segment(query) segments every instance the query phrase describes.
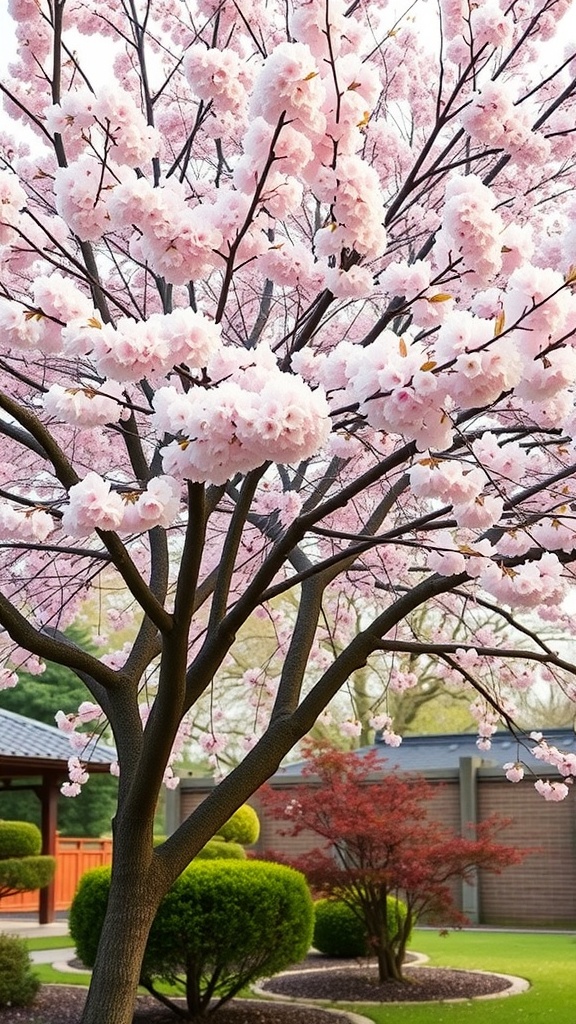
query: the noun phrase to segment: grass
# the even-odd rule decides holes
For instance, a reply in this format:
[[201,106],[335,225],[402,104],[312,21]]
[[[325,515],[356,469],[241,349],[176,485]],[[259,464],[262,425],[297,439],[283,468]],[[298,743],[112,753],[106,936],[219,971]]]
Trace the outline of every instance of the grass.
[[569,934],[527,934],[480,932],[455,932],[443,937],[432,931],[416,931],[411,948],[429,956],[431,965],[458,968],[488,970],[525,977],[533,987],[526,993],[506,998],[475,1002],[369,1006],[355,1004],[354,1010],[378,1024],[484,1024],[489,1017],[490,1024],[550,1024],[556,1018],[564,1018],[568,1010],[576,1005],[576,937]]
[[[85,986],[89,985],[91,976],[89,972],[75,973],[66,973],[54,970],[50,963],[34,964],[34,972],[38,977],[42,984],[65,984]],[[55,950],[54,961],[58,960],[57,949],[73,949],[74,943],[69,935],[57,936],[35,937],[26,940],[26,944],[30,952],[45,949]]]
[[55,971],[51,964],[34,964],[34,972],[40,980],[42,984],[52,984],[82,986],[86,987],[90,985],[91,974],[87,972],[78,973]]
[[61,936],[52,936],[38,937],[26,939],[26,944],[29,951],[49,949],[53,949],[72,948],[75,944],[69,935],[63,935]]

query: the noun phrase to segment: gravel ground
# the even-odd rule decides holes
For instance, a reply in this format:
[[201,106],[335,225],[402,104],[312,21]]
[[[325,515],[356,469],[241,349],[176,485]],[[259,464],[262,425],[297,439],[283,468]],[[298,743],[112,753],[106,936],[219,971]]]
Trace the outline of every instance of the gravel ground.
[[394,1002],[403,1001],[416,1002],[457,998],[469,998],[503,991],[510,987],[510,982],[491,974],[407,965],[404,970],[406,981],[379,984],[376,968],[349,965],[345,967],[334,967],[318,970],[313,969],[277,976],[262,986],[265,992],[300,998],[324,999],[339,1002]]
[[[407,982],[379,985],[374,968],[354,962],[336,961],[315,955],[292,972],[277,976],[263,986],[266,992],[297,998],[352,1002],[383,1002],[436,1000],[452,998],[469,998],[505,990],[510,983],[494,976],[472,972],[415,966],[406,966]],[[219,1024],[347,1024],[348,1018],[342,1014],[328,1013],[321,1008],[263,1001],[235,1000],[219,1010],[213,1020]],[[72,986],[43,986],[33,1006],[28,1008],[5,1008],[0,1010],[0,1024],[78,1024],[86,993],[84,989]],[[149,997],[139,997],[133,1024],[174,1024],[181,1019]]]

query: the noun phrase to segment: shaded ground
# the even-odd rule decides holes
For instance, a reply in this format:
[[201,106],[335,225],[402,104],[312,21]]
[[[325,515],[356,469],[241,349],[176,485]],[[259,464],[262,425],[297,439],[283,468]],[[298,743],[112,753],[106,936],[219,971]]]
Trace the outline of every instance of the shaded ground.
[[[473,972],[415,966],[406,968],[407,982],[378,985],[376,972],[372,967],[351,962],[336,961],[315,955],[299,966],[299,970],[277,976],[263,986],[264,991],[293,998],[318,999],[347,1002],[376,1002],[419,1001],[456,998],[467,998],[502,991],[509,987],[509,982],[492,975]],[[328,1013],[321,1008],[276,1002],[235,1000],[219,1010],[213,1018],[215,1024],[347,1024],[348,1018],[343,1014]],[[0,1010],[0,1024],[78,1024],[87,991],[77,986],[43,986],[34,1006],[27,1008],[8,1008]],[[139,997],[133,1024],[175,1024],[181,1019],[149,997]]]

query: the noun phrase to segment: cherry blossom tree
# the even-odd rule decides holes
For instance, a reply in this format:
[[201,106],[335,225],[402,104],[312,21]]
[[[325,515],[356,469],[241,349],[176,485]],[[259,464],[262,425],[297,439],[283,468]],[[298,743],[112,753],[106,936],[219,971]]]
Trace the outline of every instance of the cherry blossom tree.
[[[573,676],[575,667],[521,616],[571,630],[568,597],[574,574],[575,410],[575,49],[563,24],[569,0],[441,0],[435,19],[416,5],[402,18],[383,2],[198,0],[8,0],[19,47],[3,81],[0,190],[0,429],[3,435],[0,489],[2,687],[16,685],[18,668],[39,672],[44,658],[76,671],[88,693],[78,710],[54,709],[74,743],[67,794],[76,795],[88,777],[86,734],[75,738],[75,724],[110,722],[118,752],[119,791],[110,902],[82,1024],[129,1024],[145,938],[160,899],[194,853],[278,766],[352,674],[382,655],[434,660],[452,684],[470,688],[484,748],[499,720],[513,726],[514,710],[494,681],[522,690],[543,672]],[[152,847],[153,812],[162,782],[175,785],[172,763],[193,725],[195,703],[209,692],[243,627],[289,592],[298,606],[293,625],[281,635],[280,672],[245,679],[246,690],[274,687],[241,762],[162,846]],[[368,611],[341,649],[319,651],[326,614],[342,593],[364,599]],[[99,603],[109,651],[100,658],[64,636],[88,600]],[[565,798],[576,764],[537,737],[535,750],[558,769],[558,781],[537,781],[545,799]],[[413,612],[435,603],[463,628],[456,641],[451,624],[426,637],[413,628]],[[506,622],[507,638],[466,626],[479,603]],[[216,758],[222,742],[215,718],[205,739],[205,751]],[[387,713],[374,722],[391,744],[400,739]],[[522,772],[520,747],[509,778]]]

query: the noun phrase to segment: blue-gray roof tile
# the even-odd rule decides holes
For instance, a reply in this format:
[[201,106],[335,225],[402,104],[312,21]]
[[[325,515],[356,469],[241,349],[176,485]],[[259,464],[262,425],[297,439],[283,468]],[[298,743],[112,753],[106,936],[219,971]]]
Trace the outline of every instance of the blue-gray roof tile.
[[[66,735],[56,728],[7,710],[0,708],[0,758],[38,759],[45,761],[67,761],[75,752],[72,748]],[[108,764],[116,760],[116,750],[93,740],[86,749],[78,754],[82,761],[88,761],[94,764]]]
[[[405,737],[399,747],[386,746],[378,735],[374,746],[360,748],[357,753],[360,757],[375,748],[386,770],[397,768],[403,771],[425,774],[432,771],[442,771],[458,769],[461,758],[481,758],[484,767],[501,768],[503,764],[518,760],[544,775],[554,771],[531,755],[529,750],[536,744],[530,740],[519,744],[513,734],[506,730],[495,733],[491,738],[491,748],[487,751],[480,750],[476,743],[476,734],[446,734]],[[576,753],[576,733],[571,729],[541,729],[543,734],[549,744],[555,746],[564,753]],[[300,775],[304,762],[282,766],[278,776]]]

